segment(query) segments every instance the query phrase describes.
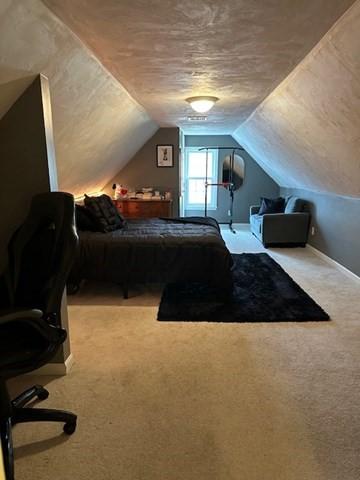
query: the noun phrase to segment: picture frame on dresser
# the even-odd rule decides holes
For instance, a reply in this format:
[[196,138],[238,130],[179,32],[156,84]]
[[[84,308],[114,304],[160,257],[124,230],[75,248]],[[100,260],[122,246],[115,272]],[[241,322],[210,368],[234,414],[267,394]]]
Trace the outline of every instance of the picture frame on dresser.
[[159,144],[157,145],[156,146],[156,163],[158,168],[173,168],[174,166],[174,146],[170,144],[170,145]]

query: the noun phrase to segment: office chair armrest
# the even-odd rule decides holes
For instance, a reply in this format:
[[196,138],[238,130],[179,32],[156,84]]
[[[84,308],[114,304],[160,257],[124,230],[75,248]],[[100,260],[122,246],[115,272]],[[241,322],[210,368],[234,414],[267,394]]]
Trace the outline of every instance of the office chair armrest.
[[15,309],[0,310],[0,327],[11,322],[24,321],[30,324],[45,338],[50,342],[57,344],[63,343],[66,338],[67,332],[61,328],[50,324],[44,317],[43,311],[36,309]]
[[13,321],[16,321],[22,318],[32,320],[37,320],[42,318],[43,314],[42,310],[32,309],[7,309],[3,310],[0,310],[0,325]]

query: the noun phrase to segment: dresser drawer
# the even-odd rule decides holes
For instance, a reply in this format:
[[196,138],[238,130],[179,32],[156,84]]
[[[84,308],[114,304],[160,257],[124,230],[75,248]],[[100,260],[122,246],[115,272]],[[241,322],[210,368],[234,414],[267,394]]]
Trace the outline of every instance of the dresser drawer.
[[171,217],[172,211],[172,201],[166,200],[129,200],[125,199],[123,200],[115,200],[114,203],[117,208],[122,215],[127,218],[142,218],[165,217]]

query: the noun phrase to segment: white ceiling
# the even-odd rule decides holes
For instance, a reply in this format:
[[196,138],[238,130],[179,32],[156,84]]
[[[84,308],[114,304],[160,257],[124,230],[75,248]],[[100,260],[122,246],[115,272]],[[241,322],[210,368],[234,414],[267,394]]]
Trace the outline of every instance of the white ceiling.
[[[0,116],[35,75],[42,71],[50,80],[60,188],[79,194],[100,189],[131,159],[134,154],[161,125],[180,125],[189,133],[204,133],[193,125],[191,129],[184,119],[190,111],[183,98],[195,94],[215,94],[221,99],[210,114],[206,133],[233,133],[260,165],[281,185],[312,189],[360,197],[360,103],[360,35],[360,0],[356,2],[324,37],[324,33],[350,4],[353,0],[245,0],[208,1],[134,0],[45,0],[60,16],[56,16],[39,0],[0,0]],[[320,37],[320,43],[303,59]]]
[[180,126],[188,133],[202,133],[204,125],[189,124],[187,116],[192,110],[183,100],[187,97],[200,94],[217,96],[221,99],[210,113],[206,126],[206,133],[232,133],[297,65],[353,2],[353,0],[185,0],[178,1],[162,0],[43,0],[45,4],[53,10],[90,49],[108,70],[115,77],[161,126]]
[[0,0],[0,118],[37,74],[42,73],[49,78],[50,85],[59,185],[60,189],[79,195],[100,190],[132,157],[136,152],[157,130],[158,126],[147,113],[109,73],[64,24],[38,0]]
[[360,198],[360,0],[358,0],[290,75],[256,110],[251,117],[236,130],[234,136],[269,174],[282,186],[298,187]]

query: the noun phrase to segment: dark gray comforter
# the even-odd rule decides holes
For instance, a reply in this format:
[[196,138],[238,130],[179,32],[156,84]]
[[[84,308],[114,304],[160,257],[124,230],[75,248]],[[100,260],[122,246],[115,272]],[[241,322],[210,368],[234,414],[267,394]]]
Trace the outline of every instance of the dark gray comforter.
[[232,258],[221,236],[217,222],[212,219],[194,217],[190,219],[139,219],[128,220],[126,226],[122,229],[107,233],[89,232],[79,232],[79,250],[71,276],[71,282],[77,283],[82,279],[94,279],[121,283],[136,282],[148,282],[205,281],[225,289],[232,286],[232,276],[231,272]]

